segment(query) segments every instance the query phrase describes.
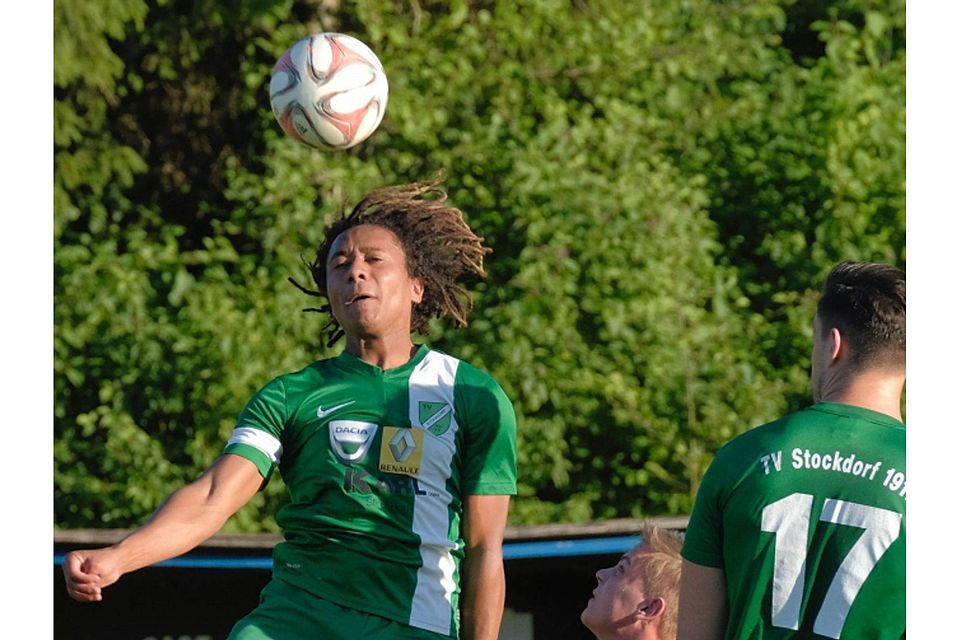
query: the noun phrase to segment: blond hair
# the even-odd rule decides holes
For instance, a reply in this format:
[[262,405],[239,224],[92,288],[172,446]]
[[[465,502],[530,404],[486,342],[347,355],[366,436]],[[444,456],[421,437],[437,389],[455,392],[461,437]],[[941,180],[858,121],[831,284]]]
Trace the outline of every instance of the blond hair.
[[661,621],[660,636],[669,640],[676,638],[679,601],[680,580],[682,561],[680,553],[683,543],[683,539],[680,533],[669,529],[663,529],[645,522],[641,532],[643,539],[641,546],[647,547],[642,565],[642,571],[649,595],[663,598],[665,605],[665,611]]

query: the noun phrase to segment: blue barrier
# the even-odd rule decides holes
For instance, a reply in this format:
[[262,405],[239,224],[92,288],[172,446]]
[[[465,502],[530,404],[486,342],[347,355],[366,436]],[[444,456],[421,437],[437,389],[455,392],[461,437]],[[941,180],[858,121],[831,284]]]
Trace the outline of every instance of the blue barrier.
[[[618,536],[614,537],[503,543],[504,560],[517,560],[566,557],[624,553],[643,540],[641,536]],[[187,555],[161,562],[151,566],[166,568],[211,569],[272,570],[272,557],[248,557],[232,556],[210,557]],[[54,565],[60,565],[66,554],[54,554]]]

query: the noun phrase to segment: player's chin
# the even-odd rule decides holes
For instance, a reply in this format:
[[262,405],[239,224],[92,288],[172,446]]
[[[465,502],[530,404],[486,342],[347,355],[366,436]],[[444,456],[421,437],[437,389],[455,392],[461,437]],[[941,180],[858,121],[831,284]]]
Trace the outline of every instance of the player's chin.
[[590,608],[593,602],[592,596],[579,616],[582,623],[589,626],[590,618]]

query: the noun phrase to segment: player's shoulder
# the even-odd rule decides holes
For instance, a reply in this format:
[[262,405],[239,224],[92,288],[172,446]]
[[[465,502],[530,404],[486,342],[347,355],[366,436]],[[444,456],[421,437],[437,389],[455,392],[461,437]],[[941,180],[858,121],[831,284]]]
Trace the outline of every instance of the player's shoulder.
[[831,436],[843,433],[850,437],[878,438],[884,442],[895,443],[905,440],[905,425],[891,417],[861,407],[829,402],[820,402],[784,415],[777,419],[750,429],[734,438],[717,451],[717,460],[741,461],[752,459],[753,455],[776,449],[803,437],[822,435]]
[[749,429],[731,440],[719,449],[717,454],[717,458],[730,457],[736,459],[743,459],[744,451],[761,450],[767,450],[796,428],[800,428],[811,419],[810,406],[803,409],[786,414],[774,420]]
[[495,380],[488,372],[466,360],[450,354],[439,349],[427,348],[427,354],[423,361],[431,366],[441,366],[447,368],[455,373],[458,382],[467,381],[474,383],[491,383],[495,384]]
[[847,428],[855,428],[875,430],[879,429],[904,434],[906,426],[903,422],[891,416],[866,407],[835,402],[828,402],[824,401],[816,404],[810,408],[810,413],[818,415],[820,420],[833,420]]
[[465,360],[448,354],[440,350],[430,349],[427,360],[435,366],[447,366],[452,373],[454,381],[454,393],[459,402],[465,402],[471,406],[487,405],[494,401],[500,404],[509,404],[510,400],[502,387],[492,374],[483,368]]
[[298,369],[284,371],[276,374],[264,387],[277,387],[289,389],[294,389],[306,385],[314,385],[326,378],[334,378],[343,374],[336,370],[337,357],[329,357],[312,362]]
[[457,379],[460,387],[461,385],[466,391],[473,387],[496,391],[499,395],[504,393],[502,387],[492,374],[482,367],[463,360],[459,360],[459,365]]

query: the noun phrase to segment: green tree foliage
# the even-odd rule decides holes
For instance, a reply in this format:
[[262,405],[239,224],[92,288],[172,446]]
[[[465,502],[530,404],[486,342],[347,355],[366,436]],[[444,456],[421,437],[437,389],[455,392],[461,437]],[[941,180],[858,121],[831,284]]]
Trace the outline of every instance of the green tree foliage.
[[[55,4],[55,321],[55,519],[63,527],[131,526],[143,520],[169,492],[194,477],[217,457],[246,398],[272,377],[330,354],[319,342],[320,318],[299,311],[312,303],[285,280],[308,277],[301,258],[310,258],[324,223],[375,186],[425,178],[443,169],[451,197],[493,248],[486,281],[475,284],[476,312],[464,331],[437,322],[428,341],[492,372],[514,400],[519,415],[520,493],[510,518],[517,523],[686,513],[712,453],[733,435],[806,403],[810,321],[817,286],[833,262],[848,258],[905,262],[905,12],[903,2],[872,0],[647,3],[285,0],[119,2],[58,0]],[[323,30],[352,33],[371,45],[385,63],[391,90],[385,121],[373,138],[346,152],[314,151],[283,137],[268,108],[267,86],[273,62],[298,37]],[[237,530],[274,529],[273,513],[285,495],[276,479],[227,526]]]

